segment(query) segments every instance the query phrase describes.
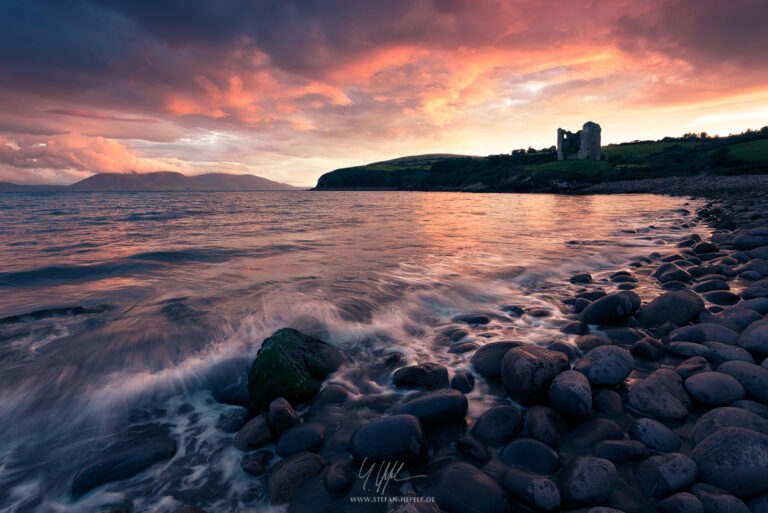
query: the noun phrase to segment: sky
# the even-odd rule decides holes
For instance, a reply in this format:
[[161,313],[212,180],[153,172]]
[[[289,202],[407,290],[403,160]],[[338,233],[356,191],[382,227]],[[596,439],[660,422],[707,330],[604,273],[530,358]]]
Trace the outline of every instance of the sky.
[[0,182],[69,184],[98,172],[178,171],[187,174],[210,172],[250,173],[294,185],[313,185],[322,173],[338,168],[422,153],[497,154],[531,146],[538,148],[554,146],[557,127],[576,130],[588,119],[602,124],[603,144],[700,132],[725,135],[768,125],[768,3],[764,0],[569,0],[129,0],[0,0]]

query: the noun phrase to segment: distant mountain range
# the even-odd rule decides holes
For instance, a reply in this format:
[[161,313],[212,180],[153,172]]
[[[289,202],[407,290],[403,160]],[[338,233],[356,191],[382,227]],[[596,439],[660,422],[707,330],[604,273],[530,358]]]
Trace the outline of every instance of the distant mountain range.
[[113,192],[130,191],[267,191],[302,190],[302,188],[269,180],[258,176],[243,174],[211,173],[189,176],[176,172],[154,172],[150,173],[99,173],[74,184],[65,186],[47,185],[23,185],[4,182],[0,182],[0,192],[64,191],[109,191]]

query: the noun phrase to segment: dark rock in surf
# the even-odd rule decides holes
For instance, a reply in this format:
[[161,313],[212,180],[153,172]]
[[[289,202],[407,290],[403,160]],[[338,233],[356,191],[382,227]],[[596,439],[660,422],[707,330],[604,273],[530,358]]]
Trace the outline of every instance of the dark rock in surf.
[[449,384],[447,367],[434,363],[428,362],[398,369],[393,376],[393,384],[398,387],[407,388],[421,388],[427,390],[434,390],[444,388],[448,388]]
[[505,443],[517,435],[523,427],[523,414],[519,409],[513,406],[502,405],[491,408],[482,413],[475,423],[472,429],[472,434],[479,440],[489,443],[499,445]]
[[343,364],[350,361],[348,356],[340,349],[290,328],[284,328],[277,331],[264,341],[250,370],[248,378],[248,387],[252,408],[258,411],[266,409],[273,400],[282,396],[292,404],[297,405],[313,398],[319,391],[322,380],[335,371]]
[[302,422],[301,418],[297,414],[289,402],[281,397],[272,401],[268,407],[267,418],[269,424],[273,430],[278,436],[290,428]]
[[[466,513],[470,511],[474,513],[509,513],[511,507],[510,502],[506,494],[499,484],[479,469],[471,464],[445,458],[429,466],[424,473],[428,477],[413,481],[422,496],[436,498],[437,503],[441,510],[447,513]],[[472,509],[467,509],[470,504]]]
[[700,296],[693,292],[685,290],[666,292],[659,296],[639,310],[637,317],[640,322],[647,327],[656,327],[668,322],[681,326],[686,324],[693,320],[704,308],[704,302]]
[[628,433],[632,438],[641,442],[649,449],[656,452],[666,453],[675,452],[679,450],[681,446],[681,440],[674,432],[662,423],[652,419],[646,418],[642,418],[637,420],[629,426]]
[[472,357],[471,362],[475,370],[480,374],[488,378],[499,378],[501,374],[502,361],[506,353],[512,348],[522,346],[521,342],[508,341],[510,342],[494,342],[486,344],[480,347]]
[[247,474],[258,477],[262,475],[267,471],[268,465],[273,456],[270,450],[262,450],[246,454],[241,461],[241,469]]
[[578,418],[589,416],[592,412],[592,395],[589,382],[583,374],[574,370],[569,370],[558,374],[552,382],[549,388],[549,403],[552,408],[565,417]]
[[694,482],[698,474],[697,464],[690,458],[680,453],[671,453],[649,457],[638,464],[635,470],[638,485],[645,494],[657,497],[666,495],[674,491],[687,486]]
[[624,323],[634,310],[633,302],[629,292],[622,292],[614,294],[610,294],[595,301],[584,309],[580,316],[580,321],[590,324],[620,324]]
[[682,385],[682,378],[676,373],[668,369],[658,369],[645,378],[632,384],[627,395],[627,403],[636,410],[653,416],[671,419],[681,419],[687,416],[690,400]]
[[525,405],[531,405],[546,398],[550,383],[559,373],[567,369],[569,364],[566,356],[561,353],[534,346],[524,346],[511,349],[504,356],[501,367],[502,381],[507,392],[511,398]]
[[503,488],[516,500],[528,506],[545,511],[552,511],[557,509],[560,505],[561,499],[559,491],[556,485],[550,480],[542,476],[516,469],[510,469],[502,475],[500,482]]
[[464,421],[468,410],[468,402],[465,396],[457,390],[449,389],[444,389],[422,395],[409,400],[399,408],[398,413],[412,415],[419,419],[426,427],[430,427]]
[[280,437],[277,444],[276,451],[278,455],[285,457],[301,452],[317,452],[322,445],[325,439],[325,428],[319,423],[310,422],[293,426],[284,432]]
[[684,385],[691,397],[698,401],[709,405],[718,406],[726,405],[744,398],[745,393],[743,388],[736,379],[726,374],[718,372],[704,372],[693,375],[685,380]]
[[498,454],[499,460],[508,465],[533,473],[543,475],[550,475],[555,473],[559,469],[561,464],[559,454],[549,446],[537,440],[526,438],[519,438],[511,442],[501,449]]
[[553,410],[545,406],[536,405],[529,408],[525,414],[525,429],[528,435],[532,438],[540,441],[552,447],[558,447],[559,442],[562,432],[565,427],[565,422],[561,416]]
[[474,375],[468,372],[462,371],[457,371],[454,375],[450,382],[451,388],[459,391],[465,394],[470,392],[474,389],[475,383],[475,379]]
[[323,483],[329,494],[336,495],[343,494],[353,486],[357,477],[357,473],[351,461],[347,459],[341,459],[333,462],[326,466],[323,471],[322,478]]
[[233,441],[233,445],[242,451],[249,451],[258,449],[272,442],[272,432],[268,423],[266,414],[261,414],[248,421],[236,435]]
[[425,441],[421,421],[412,415],[392,415],[371,422],[360,427],[353,435],[350,444],[350,451],[355,458],[361,461],[366,458],[373,460],[381,460],[411,462],[420,457],[425,449]]
[[592,384],[606,386],[615,386],[620,384],[628,377],[632,370],[634,364],[634,360],[630,352],[625,349],[615,346],[600,346],[589,351],[582,359],[578,361],[574,367],[575,370],[584,374]]
[[588,456],[582,456],[577,458],[564,468],[558,479],[558,487],[565,503],[572,506],[594,506],[602,504],[608,499],[618,480],[616,468],[609,460]]
[[305,483],[320,474],[325,465],[324,460],[316,454],[308,452],[301,452],[277,463],[270,472],[267,480],[269,497],[272,504],[283,504],[289,501],[298,494]]

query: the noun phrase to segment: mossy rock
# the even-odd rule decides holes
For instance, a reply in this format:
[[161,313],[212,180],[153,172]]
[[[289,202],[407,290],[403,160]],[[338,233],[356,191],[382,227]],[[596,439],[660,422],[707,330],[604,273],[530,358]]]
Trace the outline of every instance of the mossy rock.
[[317,394],[324,379],[343,364],[349,361],[347,354],[340,349],[290,328],[284,328],[277,331],[264,341],[249,372],[248,379],[248,389],[252,409],[258,411],[265,410],[273,399],[280,397],[285,398],[294,406],[312,399]]

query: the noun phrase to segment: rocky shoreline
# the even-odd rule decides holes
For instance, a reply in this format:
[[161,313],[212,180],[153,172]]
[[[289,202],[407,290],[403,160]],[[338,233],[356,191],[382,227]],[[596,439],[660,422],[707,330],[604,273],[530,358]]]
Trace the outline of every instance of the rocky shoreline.
[[[407,361],[398,353],[370,362],[355,362],[361,372],[384,377],[390,392],[354,393],[332,377],[352,361],[341,349],[291,329],[279,330],[265,341],[246,378],[237,376],[213,395],[223,402],[247,406],[219,419],[218,428],[233,434],[233,445],[242,452],[240,467],[253,478],[254,492],[294,512],[379,511],[393,513],[483,513],[535,511],[731,513],[768,512],[768,238],[768,193],[743,192],[767,177],[740,177],[732,181],[702,184],[692,194],[709,197],[710,202],[696,213],[696,221],[681,224],[679,241],[673,249],[640,256],[602,280],[586,274],[573,275],[567,285],[572,293],[559,305],[570,319],[560,330],[568,339],[541,346],[516,341],[494,342],[466,349],[468,370],[453,372],[435,362]],[[72,490],[77,496],[101,484],[137,473],[157,461],[172,457],[176,448],[163,445],[146,448],[142,457],[121,455],[133,465],[94,462],[77,476]],[[495,404],[476,415],[466,399],[481,380],[496,394]],[[505,316],[539,315],[525,305],[500,306]],[[466,315],[457,320],[473,327],[489,322],[487,315]],[[652,300],[644,301],[633,291],[642,286],[654,291]],[[204,510],[188,505],[175,513],[198,513]]]

